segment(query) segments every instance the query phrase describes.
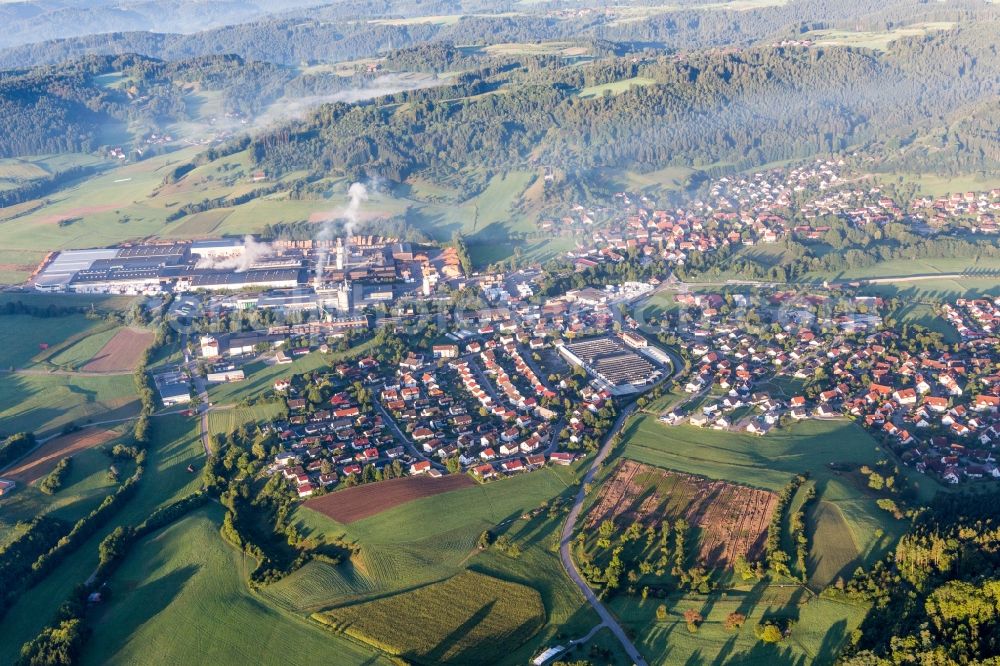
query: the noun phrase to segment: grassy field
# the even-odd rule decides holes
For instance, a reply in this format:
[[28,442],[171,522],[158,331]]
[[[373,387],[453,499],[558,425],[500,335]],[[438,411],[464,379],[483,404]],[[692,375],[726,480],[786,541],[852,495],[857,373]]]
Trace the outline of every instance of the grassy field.
[[88,363],[121,329],[117,327],[93,333],[73,343],[57,353],[48,357],[47,362],[62,368],[77,370]]
[[183,665],[197,663],[230,664],[381,664],[388,663],[366,649],[306,621],[265,605],[248,590],[243,576],[248,564],[240,553],[223,542],[218,531],[223,509],[212,504],[195,512],[138,543],[112,579],[113,599],[93,616],[94,632],[81,663],[85,664],[130,664]]
[[589,86],[582,89],[577,93],[580,98],[594,98],[602,96],[607,93],[612,96],[616,96],[631,89],[634,86],[648,86],[657,83],[652,79],[641,77],[635,77],[605,84]]
[[280,411],[282,407],[280,403],[264,403],[251,406],[240,405],[229,409],[218,410],[210,412],[208,421],[210,434],[228,434],[235,431],[242,424],[246,424],[248,429],[252,429],[253,425],[274,419]]
[[942,176],[935,174],[903,173],[894,173],[890,174],[879,174],[890,179],[902,178],[906,182],[917,184],[919,193],[929,196],[942,196],[956,192],[981,191],[989,190],[1000,186],[1000,176],[990,173],[969,174],[958,176]]
[[98,448],[74,453],[72,466],[62,488],[53,495],[45,495],[33,485],[20,487],[11,495],[0,499],[0,546],[13,535],[18,521],[29,521],[37,516],[51,513],[58,518],[74,522],[97,506],[113,489],[115,484],[108,479],[107,472],[112,461]]
[[814,40],[818,45],[829,46],[838,46],[861,47],[879,50],[886,50],[890,42],[905,37],[918,36],[934,32],[952,29],[957,24],[950,22],[933,22],[929,23],[920,23],[885,31],[814,30],[803,34],[801,38]]
[[257,396],[262,392],[271,389],[275,380],[311,371],[329,364],[334,363],[345,357],[366,353],[371,347],[371,341],[367,341],[343,353],[334,352],[326,355],[314,352],[296,358],[291,364],[281,365],[275,364],[269,365],[261,361],[249,364],[244,368],[247,380],[240,382],[212,385],[209,388],[210,401],[215,405],[221,405],[235,403],[248,396]]
[[135,395],[135,387],[131,375],[99,376],[71,376],[50,374],[38,375],[19,375],[8,375],[0,386],[0,432],[33,431],[37,434],[57,430],[68,424],[95,422],[131,416],[138,412],[138,400]]
[[[527,663],[536,647],[567,637],[580,637],[598,622],[597,616],[586,606],[582,596],[564,573],[554,548],[564,514],[559,512],[523,519],[522,514],[560,495],[566,497],[572,493],[577,473],[574,468],[549,468],[502,481],[466,488],[417,500],[345,526],[309,509],[299,509],[295,517],[298,527],[315,538],[341,539],[356,544],[360,551],[348,563],[335,567],[315,561],[279,582],[264,588],[263,595],[274,603],[293,612],[306,614],[334,606],[379,597],[448,578],[466,569],[536,588],[542,596],[547,623],[534,638],[510,656],[504,663]],[[514,559],[492,548],[481,552],[476,547],[476,539],[486,528],[509,536],[523,551]]]
[[533,43],[525,42],[511,42],[499,44],[493,44],[482,47],[464,47],[492,55],[501,56],[534,55],[561,55],[565,57],[582,57],[591,53],[591,49],[587,46],[570,42],[554,41]]
[[[467,199],[450,201],[436,201],[437,197],[422,201],[418,199],[399,199],[398,203],[408,204],[407,221],[437,241],[449,241],[457,230],[467,236],[470,245],[506,240],[510,231],[529,232],[537,230],[529,211],[521,212],[515,210],[526,191],[537,177],[537,173],[526,171],[512,171],[506,175],[496,175],[482,192]],[[421,189],[412,189],[408,192],[416,196]]]
[[[840,648],[849,633],[859,626],[867,611],[865,607],[813,596],[801,588],[760,584],[751,588],[721,595],[673,594],[664,599],[649,598],[645,601],[619,594],[609,604],[627,631],[634,631],[638,637],[638,646],[650,664],[730,664],[776,666],[805,664],[832,665]],[[754,636],[754,627],[764,618],[773,616],[791,617],[796,620],[791,636],[780,644],[767,646]],[[694,635],[688,631],[683,615],[688,608],[700,612],[705,620]],[[730,631],[724,627],[726,616],[734,611],[744,613],[748,620],[740,630]],[[668,619],[662,623],[656,619],[656,608],[662,603],[668,607]]]
[[[688,426],[665,427],[650,416],[641,416],[630,423],[625,432],[624,455],[633,459],[666,468],[778,491],[794,473],[807,472],[816,484],[817,495],[824,510],[814,514],[812,534],[812,583],[819,587],[831,582],[836,575],[849,575],[858,564],[869,564],[883,554],[905,529],[905,525],[877,507],[874,498],[850,476],[830,469],[830,462],[855,465],[872,464],[888,455],[858,426],[846,421],[805,421],[762,438],[746,434],[700,429]],[[835,558],[824,559],[823,550],[815,545],[835,541],[854,544],[852,558],[838,556],[835,561],[843,563],[836,572],[830,571]],[[904,473],[926,501],[938,488],[929,478],[904,469]]]
[[[833,274],[816,274],[817,278],[836,280],[847,280],[900,277],[919,275],[952,274],[966,274],[960,279],[976,279],[976,273],[1000,271],[1000,259],[993,258],[958,257],[954,258],[937,258],[910,260],[904,259],[881,262],[867,267],[846,270]],[[812,274],[808,277],[813,278]]]
[[[495,663],[521,645],[539,629],[545,619],[541,596],[533,588],[466,570],[442,582],[366,602],[339,607],[315,616],[317,620],[388,653],[416,663]],[[419,621],[399,621],[401,617]]]
[[946,343],[955,343],[961,340],[956,328],[936,312],[933,307],[927,304],[909,302],[893,314],[900,322],[919,325],[935,332],[941,333]]
[[93,155],[80,153],[53,154],[0,159],[0,189],[43,178],[75,166],[90,166],[102,163],[102,159]]
[[[4,342],[0,347],[0,368],[8,369],[12,368],[19,369],[31,365],[34,357],[47,355],[38,346],[44,343],[53,349],[77,335],[78,340],[88,339],[87,332],[99,328],[104,323],[99,320],[91,320],[82,315],[72,315],[61,317],[35,317],[27,315],[5,315],[0,318],[0,337]],[[94,351],[100,349],[99,345]]]
[[155,418],[145,473],[137,493],[100,529],[42,581],[14,603],[0,625],[0,663],[14,664],[21,645],[36,636],[40,629],[51,620],[59,606],[75,586],[85,581],[97,566],[99,542],[118,525],[140,523],[157,507],[187,494],[200,487],[200,475],[188,473],[185,468],[192,463],[199,471],[205,454],[199,441],[196,425],[178,416]]

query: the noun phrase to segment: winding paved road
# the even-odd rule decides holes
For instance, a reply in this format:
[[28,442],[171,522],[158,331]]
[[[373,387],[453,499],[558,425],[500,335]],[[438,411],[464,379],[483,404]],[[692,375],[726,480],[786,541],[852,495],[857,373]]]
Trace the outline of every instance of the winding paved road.
[[634,402],[623,409],[613,425],[596,457],[582,480],[581,487],[575,499],[574,504],[563,527],[560,543],[560,556],[563,565],[568,574],[600,617],[603,625],[609,628],[615,635],[630,658],[636,666],[646,666],[645,660],[614,616],[607,609],[596,596],[591,588],[583,579],[575,565],[570,552],[574,527],[581,511],[585,493],[585,485],[592,481],[601,464],[610,453],[615,435],[619,432],[626,421],[635,412],[636,406]]

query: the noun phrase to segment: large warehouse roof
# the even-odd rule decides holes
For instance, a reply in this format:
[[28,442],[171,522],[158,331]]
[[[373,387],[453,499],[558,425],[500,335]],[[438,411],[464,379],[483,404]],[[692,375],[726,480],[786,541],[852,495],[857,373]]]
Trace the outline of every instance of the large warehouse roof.
[[49,288],[68,284],[72,278],[77,272],[89,269],[95,262],[112,259],[118,256],[120,250],[113,248],[104,249],[68,250],[60,252],[46,267],[36,279],[35,283],[42,288]]

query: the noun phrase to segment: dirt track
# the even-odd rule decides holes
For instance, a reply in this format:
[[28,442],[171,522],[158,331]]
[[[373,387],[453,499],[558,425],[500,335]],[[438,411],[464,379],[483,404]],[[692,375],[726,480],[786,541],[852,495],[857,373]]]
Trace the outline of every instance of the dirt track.
[[340,523],[348,523],[372,516],[402,504],[418,499],[474,485],[474,481],[465,474],[451,474],[438,479],[425,476],[408,477],[380,482],[370,483],[339,491],[306,501],[305,506],[327,516]]

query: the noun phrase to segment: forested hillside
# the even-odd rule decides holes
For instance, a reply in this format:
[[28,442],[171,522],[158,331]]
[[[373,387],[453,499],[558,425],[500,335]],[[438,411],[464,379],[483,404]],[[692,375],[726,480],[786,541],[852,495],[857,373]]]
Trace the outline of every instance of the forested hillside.
[[235,56],[215,56],[170,63],[139,56],[92,56],[76,62],[24,71],[0,72],[0,157],[48,153],[95,151],[100,145],[129,141],[123,133],[129,124],[154,127],[166,122],[190,119],[193,115],[183,97],[187,86],[221,92],[226,106],[236,112],[255,113],[278,93],[289,74],[277,66],[266,63],[246,62]]
[[847,595],[874,603],[874,608],[859,631],[844,663],[853,666],[880,666],[892,664],[947,664],[990,663],[1000,651],[1000,533],[995,514],[1000,496],[994,491],[955,496],[945,495],[919,517],[913,532],[901,540],[893,556],[880,563],[869,573],[858,573],[847,587]]
[[[980,114],[1000,91],[996,75],[999,59],[992,38],[1000,24],[979,24],[953,31],[899,40],[886,54],[863,49],[758,47],[736,53],[708,51],[681,58],[622,58],[579,67],[561,67],[546,58],[522,58],[515,69],[499,67],[466,74],[451,86],[399,94],[368,105],[326,105],[304,122],[257,136],[252,145],[257,163],[275,172],[337,169],[400,180],[419,171],[473,187],[482,174],[533,162],[579,173],[599,166],[650,170],[669,165],[695,165],[705,169],[743,169],[770,162],[847,149],[892,137],[897,147],[936,141],[967,163],[986,164],[997,159],[994,129]],[[580,97],[582,88],[622,81],[617,94]]]
[[212,28],[208,21],[200,32],[140,31],[124,27],[99,31],[107,33],[26,44],[0,52],[0,67],[21,67],[69,60],[87,54],[139,53],[170,60],[224,52],[239,54],[245,58],[294,65],[307,61],[331,61],[370,57],[395,49],[433,41],[477,45],[563,40],[609,41],[636,51],[651,47],[679,53],[701,48],[750,44],[766,39],[791,38],[811,29],[883,30],[904,24],[997,17],[1000,8],[983,0],[953,0],[946,4],[907,0],[797,0],[723,3],[698,0],[659,5],[619,3],[601,13],[572,5],[444,0],[417,3],[410,0],[383,0],[374,3],[352,2],[329,4],[245,23]]

